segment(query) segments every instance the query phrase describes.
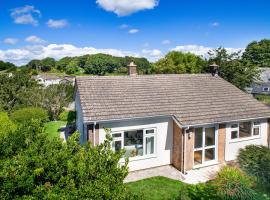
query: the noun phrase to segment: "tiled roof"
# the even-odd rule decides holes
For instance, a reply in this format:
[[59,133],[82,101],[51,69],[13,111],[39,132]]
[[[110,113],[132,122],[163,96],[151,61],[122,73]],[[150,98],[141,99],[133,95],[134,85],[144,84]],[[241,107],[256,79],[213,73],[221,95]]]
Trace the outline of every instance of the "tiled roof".
[[168,115],[172,115],[183,125],[198,125],[211,123],[226,122],[244,119],[270,117],[270,109],[266,106],[219,77],[216,77],[209,74],[185,74],[181,75],[159,75],[115,76],[111,77],[105,76],[96,77],[90,76],[80,77],[76,77],[77,89],[80,98],[84,121],[88,122],[106,120],[111,120],[141,117],[146,117]]

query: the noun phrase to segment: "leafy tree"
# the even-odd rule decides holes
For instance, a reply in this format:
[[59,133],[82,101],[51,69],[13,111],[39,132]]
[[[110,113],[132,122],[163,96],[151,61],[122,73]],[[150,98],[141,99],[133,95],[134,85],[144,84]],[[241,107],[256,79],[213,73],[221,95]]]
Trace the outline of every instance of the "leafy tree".
[[242,60],[241,56],[241,52],[229,53],[228,53],[226,49],[220,47],[220,48],[214,50],[209,52],[209,64],[212,64],[214,62],[219,65],[219,75],[223,78],[237,87],[243,90],[247,87],[250,86],[253,81],[259,77],[259,72],[260,72],[259,68],[255,65],[253,65],[247,61],[246,60]]
[[63,72],[71,61],[73,59],[70,57],[65,57],[56,62],[56,69]]
[[43,59],[40,61],[40,64],[41,70],[45,72],[45,71],[49,71],[55,67],[55,60],[52,58],[48,58],[50,57]]
[[260,41],[254,41],[249,44],[248,45],[245,50],[243,54],[243,59],[248,62],[249,62],[253,65],[255,65],[259,67],[270,67],[270,40],[266,39],[264,39]]
[[26,64],[26,68],[36,70],[36,71],[41,70],[41,61],[39,60],[35,59],[30,61]]
[[175,51],[171,51],[173,52],[170,52],[163,58],[158,61],[153,65],[153,69],[152,69],[154,73],[166,73],[164,74],[170,73],[168,74],[174,73],[178,74],[189,73],[200,73],[204,70],[206,63],[202,58],[193,54],[189,53],[184,53]]
[[21,71],[17,72],[13,72],[11,76],[7,74],[0,74],[0,86],[1,84],[0,91],[0,110],[6,111],[8,112],[17,108],[25,106],[24,105],[22,100],[29,96],[28,95],[32,93],[32,91],[39,87],[36,81],[32,79],[30,74],[24,72],[24,71]]
[[[79,134],[77,133],[70,137],[65,144],[59,139],[52,140],[43,134],[36,123],[32,121],[29,126],[23,126],[10,137],[14,139],[13,135],[20,135],[14,140],[10,140],[8,137],[0,140],[0,199],[120,199],[138,199],[133,195],[128,193],[123,181],[128,172],[127,161],[122,165],[119,165],[119,160],[123,155],[124,151],[116,152],[112,151],[111,146],[111,138],[108,134],[105,142],[94,147],[88,143],[82,146],[79,143]],[[1,146],[10,143],[9,150]]]
[[29,107],[28,108],[24,108],[14,111],[11,115],[11,119],[17,123],[22,123],[20,124],[27,123],[34,119],[39,121],[42,123],[48,122],[49,118],[47,111],[41,108]]
[[17,70],[16,69],[17,67],[13,64],[9,62],[6,62],[0,61],[0,71],[6,70],[11,71]]

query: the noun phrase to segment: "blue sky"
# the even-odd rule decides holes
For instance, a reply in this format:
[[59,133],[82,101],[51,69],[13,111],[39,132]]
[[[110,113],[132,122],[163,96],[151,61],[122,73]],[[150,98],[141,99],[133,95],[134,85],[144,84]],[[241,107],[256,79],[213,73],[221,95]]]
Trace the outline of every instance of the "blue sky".
[[173,49],[181,51],[190,51],[199,55],[205,55],[208,50],[219,46],[225,47],[232,51],[236,49],[243,48],[251,41],[270,37],[270,1],[264,0],[234,0],[223,0],[217,1],[209,0],[104,0],[33,0],[0,0],[0,60],[9,61],[21,65],[34,58],[40,59],[49,56],[59,59],[64,56],[70,56],[101,52],[121,56],[127,55],[144,56],[154,61],[160,58]]

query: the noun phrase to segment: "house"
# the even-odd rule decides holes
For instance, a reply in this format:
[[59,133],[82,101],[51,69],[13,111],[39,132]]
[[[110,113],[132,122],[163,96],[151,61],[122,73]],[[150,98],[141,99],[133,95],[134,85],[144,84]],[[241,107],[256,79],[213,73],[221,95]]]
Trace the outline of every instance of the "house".
[[74,85],[75,81],[75,77],[70,76],[66,76],[62,77],[52,74],[39,74],[41,75],[34,76],[32,77],[36,80],[41,84],[45,86],[46,87],[50,85],[58,84],[63,83],[69,83],[73,85]]
[[270,109],[250,96],[224,80],[215,73],[209,74],[198,74],[136,75],[136,65],[130,64],[128,76],[94,76],[76,77],[76,92],[77,127],[81,134],[80,143],[90,141],[94,146],[104,141],[106,133],[104,128],[110,128],[113,139],[112,146],[113,150],[117,151],[124,148],[126,151],[125,156],[129,157],[129,170],[134,171],[166,165],[172,165],[183,173],[188,170],[234,161],[237,157],[239,149],[252,144],[269,146],[268,120],[270,116]]
[[253,83],[250,89],[250,93],[256,96],[256,95],[260,95],[262,94],[266,95],[270,95],[270,68],[261,68],[261,72],[260,75],[259,80]]

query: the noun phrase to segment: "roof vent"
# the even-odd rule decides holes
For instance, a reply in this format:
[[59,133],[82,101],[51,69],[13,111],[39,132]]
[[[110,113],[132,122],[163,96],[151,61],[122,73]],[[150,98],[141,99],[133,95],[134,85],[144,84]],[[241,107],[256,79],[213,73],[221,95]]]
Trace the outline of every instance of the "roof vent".
[[214,76],[218,76],[218,72],[219,64],[218,66],[215,62],[210,65],[209,66],[210,73]]
[[137,75],[137,65],[133,62],[131,62],[128,66],[128,75],[132,76]]

